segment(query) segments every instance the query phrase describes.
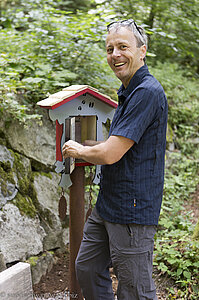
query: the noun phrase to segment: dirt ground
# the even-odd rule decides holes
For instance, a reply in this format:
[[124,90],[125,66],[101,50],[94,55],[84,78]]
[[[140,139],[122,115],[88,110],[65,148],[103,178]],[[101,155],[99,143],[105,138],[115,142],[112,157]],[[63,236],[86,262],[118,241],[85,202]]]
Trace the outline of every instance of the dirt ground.
[[[57,294],[61,292],[69,291],[69,254],[68,250],[64,253],[60,254],[56,252],[57,259],[57,263],[53,267],[49,273],[42,277],[39,283],[33,286],[34,294],[38,295],[53,294]],[[156,285],[157,291],[157,295],[159,300],[168,299],[168,293],[165,288],[171,287],[175,287],[175,283],[170,278],[162,276],[157,269],[154,269],[154,278]],[[193,223],[195,224],[199,216],[199,211],[198,207],[199,201],[199,185],[197,190],[194,194],[190,202],[185,203],[185,212],[192,211],[191,215]],[[113,289],[116,293],[117,285],[117,280],[112,270],[111,271],[111,275],[113,283]]]
[[[41,295],[45,296],[46,295],[52,295],[59,294],[62,292],[68,291],[69,289],[69,255],[68,250],[66,253],[62,254],[56,254],[57,258],[57,262],[49,273],[42,277],[39,283],[33,286],[34,294],[38,296]],[[158,273],[158,271],[154,270],[154,279],[156,283],[158,299],[166,299],[164,296],[166,292],[163,287],[168,285],[168,279],[164,277],[164,282],[161,277]],[[117,286],[117,280],[115,275],[114,274],[112,269],[110,269],[113,285],[113,290],[116,294]]]

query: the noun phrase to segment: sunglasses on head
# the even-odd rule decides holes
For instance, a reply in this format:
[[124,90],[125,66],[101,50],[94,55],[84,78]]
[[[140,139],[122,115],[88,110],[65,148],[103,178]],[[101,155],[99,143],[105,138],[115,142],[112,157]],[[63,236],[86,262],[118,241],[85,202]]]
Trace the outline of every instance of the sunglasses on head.
[[125,25],[129,26],[133,24],[141,36],[142,36],[142,34],[139,28],[136,23],[133,19],[129,19],[127,20],[117,21],[111,22],[111,23],[107,25],[107,31],[109,31],[111,27],[112,27],[116,24],[121,24],[125,26]]

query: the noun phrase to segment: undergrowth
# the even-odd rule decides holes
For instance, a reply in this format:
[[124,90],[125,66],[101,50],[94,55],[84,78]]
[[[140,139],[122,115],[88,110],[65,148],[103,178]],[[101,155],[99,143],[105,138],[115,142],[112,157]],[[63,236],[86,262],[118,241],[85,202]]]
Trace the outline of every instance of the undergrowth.
[[184,203],[190,199],[190,195],[194,192],[199,181],[198,176],[198,165],[196,161],[187,158],[179,152],[174,152],[166,159],[170,160],[170,166],[166,170],[163,202],[160,217],[158,231],[156,235],[154,258],[154,264],[163,276],[171,277],[175,282],[175,287],[167,287],[168,293],[167,299],[199,299],[199,240],[192,240],[194,225],[191,219],[191,212],[186,210]]

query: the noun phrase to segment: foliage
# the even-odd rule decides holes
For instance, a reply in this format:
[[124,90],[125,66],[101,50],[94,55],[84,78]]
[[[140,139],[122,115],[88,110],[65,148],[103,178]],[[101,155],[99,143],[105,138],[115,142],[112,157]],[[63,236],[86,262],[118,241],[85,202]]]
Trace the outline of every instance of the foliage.
[[198,82],[192,78],[187,79],[183,70],[176,64],[158,63],[155,68],[151,69],[152,74],[162,83],[168,99],[169,109],[169,116],[168,120],[170,130],[172,130],[172,137],[169,142],[174,144],[175,152],[166,151],[166,164],[165,179],[163,201],[160,217],[158,231],[156,236],[155,249],[155,258],[154,263],[163,275],[167,275],[175,280],[177,285],[177,289],[167,288],[171,298],[184,299],[198,299],[199,269],[198,259],[199,255],[199,242],[192,239],[192,236],[195,224],[191,221],[190,212],[185,211],[185,203],[190,200],[191,194],[195,191],[199,181],[198,149],[195,145],[199,137],[199,125],[198,121],[199,109],[199,103]]
[[[138,24],[142,24],[146,29],[150,37],[149,44],[149,51],[155,55],[155,57],[151,59],[154,64],[158,61],[165,62],[165,60],[172,62],[176,62],[198,74],[199,74],[199,63],[198,56],[199,46],[198,42],[199,38],[199,9],[198,0],[157,0],[159,1],[149,0],[142,1],[136,0],[111,0],[112,15],[112,19],[129,19],[127,18],[135,19]],[[104,4],[106,8],[110,8],[109,1],[105,1]]]
[[[188,13],[189,1],[179,3],[171,0],[165,1],[160,0],[155,3],[151,0],[143,1],[112,1],[111,6],[108,1],[96,1],[102,3],[97,6],[94,0],[90,2],[92,9],[85,13],[75,10],[76,14],[72,13],[70,1],[61,1],[27,0],[25,2],[19,1],[3,1],[0,22],[2,29],[0,33],[0,47],[1,51],[0,60],[1,71],[0,82],[1,113],[6,110],[11,113],[11,118],[17,118],[22,122],[27,122],[26,115],[30,118],[31,113],[27,103],[31,104],[46,97],[49,93],[53,93],[68,85],[75,83],[86,83],[96,87],[116,98],[115,88],[120,84],[112,75],[106,63],[104,47],[105,24],[116,18],[135,17],[138,22],[144,24],[150,36],[150,51],[156,55],[156,62],[170,59],[183,62],[185,55],[174,42],[188,43],[195,33],[197,40],[197,3],[192,3],[192,19],[183,17],[182,14]],[[174,32],[179,28],[178,21],[182,21],[183,36],[188,33],[181,41]],[[197,58],[196,52],[198,44],[192,42],[191,63],[187,65],[193,66],[193,60]],[[154,64],[154,58],[149,56],[149,64]],[[187,23],[187,30],[183,30],[183,22]],[[80,9],[78,1],[74,1],[74,5]],[[16,116],[12,107],[16,107]],[[85,0],[82,4],[85,8],[84,2],[89,2]],[[176,55],[174,48],[178,50]],[[36,113],[34,117],[39,117]]]
[[181,151],[185,156],[189,155],[193,156],[198,160],[198,153],[196,150],[196,144],[198,140],[199,136],[199,118],[198,120],[199,112],[199,83],[193,78],[189,78],[189,80],[185,77],[184,70],[180,69],[177,64],[173,64],[165,63],[164,64],[158,63],[156,67],[152,68],[151,72],[161,83],[163,86],[168,99],[169,109],[168,122],[173,134],[173,143],[175,144],[175,148]]
[[199,218],[198,221],[194,229],[194,230],[192,238],[195,239],[199,240]]
[[12,118],[17,118],[22,122],[26,122],[28,118],[39,118],[38,114],[32,115],[28,113],[30,104],[33,104],[51,94],[71,84],[89,84],[95,87],[100,86],[102,90],[107,90],[112,85],[111,93],[115,95],[116,80],[110,79],[110,71],[107,67],[104,52],[101,47],[102,43],[102,33],[105,29],[104,24],[104,17],[95,16],[91,12],[87,14],[79,12],[72,15],[70,11],[61,10],[53,6],[51,1],[35,1],[29,0],[17,7],[11,7],[2,12],[1,18],[2,28],[0,32],[0,76],[0,114],[4,111],[9,112]]
[[181,152],[172,152],[167,159],[170,163],[166,170],[163,203],[159,223],[159,229],[156,237],[155,248],[155,258],[154,263],[161,272],[163,274],[167,274],[174,279],[178,285],[177,295],[173,292],[176,297],[180,297],[180,299],[198,299],[199,292],[198,288],[199,280],[199,265],[198,261],[199,253],[199,241],[192,240],[192,236],[194,227],[190,217],[190,212],[186,212],[184,208],[184,202],[190,199],[190,194],[194,192],[199,182],[198,174],[199,172],[198,164],[195,160],[186,158]]

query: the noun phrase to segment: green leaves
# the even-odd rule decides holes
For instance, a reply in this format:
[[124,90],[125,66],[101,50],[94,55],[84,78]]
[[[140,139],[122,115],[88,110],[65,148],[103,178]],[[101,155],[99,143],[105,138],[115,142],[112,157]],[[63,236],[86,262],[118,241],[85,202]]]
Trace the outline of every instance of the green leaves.
[[23,82],[31,84],[36,84],[41,82],[45,80],[43,78],[35,77],[36,78],[30,77],[26,77],[28,78],[25,78],[21,81]]
[[78,75],[74,73],[69,71],[70,70],[61,70],[63,71],[58,71],[53,73],[52,76],[53,77],[57,79],[58,81],[59,79],[62,80],[63,78],[73,80],[77,79]]

